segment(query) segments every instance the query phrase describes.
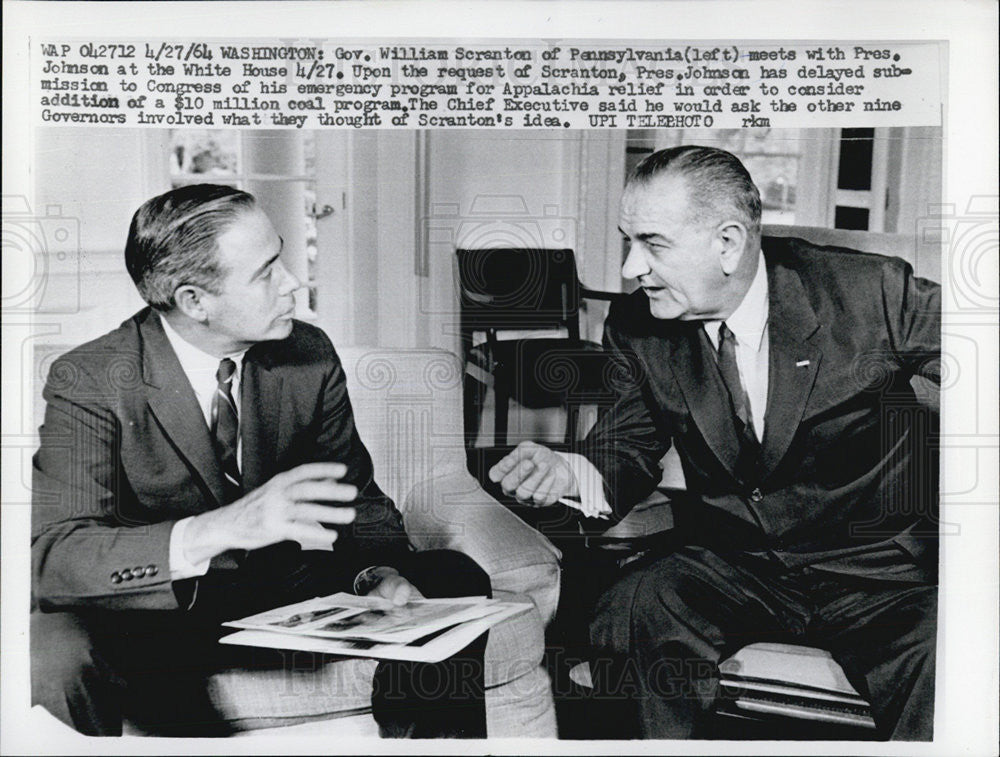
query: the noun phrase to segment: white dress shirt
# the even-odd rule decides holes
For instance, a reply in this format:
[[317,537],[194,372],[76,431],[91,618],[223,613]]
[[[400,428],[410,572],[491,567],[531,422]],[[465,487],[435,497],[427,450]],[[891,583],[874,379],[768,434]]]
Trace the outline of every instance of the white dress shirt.
[[[206,353],[185,340],[170,326],[166,319],[160,318],[166,335],[194,392],[204,416],[206,425],[210,427],[212,403],[218,384],[216,376],[221,359]],[[183,553],[184,534],[192,516],[176,522],[171,532],[169,551],[169,568],[172,581],[204,575],[208,571],[210,559],[194,564],[187,560]],[[238,413],[241,405],[240,386],[244,351],[226,356],[237,364],[233,375],[231,389]],[[241,468],[242,445],[238,434],[237,447],[237,464]]]
[[[757,271],[744,298],[725,322],[736,338],[736,357],[741,379],[748,394],[753,425],[758,441],[763,439],[768,387],[769,338],[768,331],[769,292],[763,251],[758,253]],[[579,510],[592,517],[612,511],[604,495],[603,480],[596,468],[585,456],[571,453],[557,453],[568,462],[577,480],[581,503]],[[723,321],[704,321],[704,328],[713,345],[718,349],[720,327]]]

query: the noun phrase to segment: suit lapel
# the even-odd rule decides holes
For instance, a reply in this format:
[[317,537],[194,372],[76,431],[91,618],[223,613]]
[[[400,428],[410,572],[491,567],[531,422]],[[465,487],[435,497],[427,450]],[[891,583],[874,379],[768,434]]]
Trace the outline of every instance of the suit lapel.
[[699,322],[679,324],[679,328],[669,339],[671,343],[671,353],[667,360],[680,387],[693,420],[700,430],[703,438],[728,471],[734,471],[739,453],[739,445],[724,388],[717,368],[702,343],[703,330]]
[[280,436],[281,377],[272,370],[258,347],[247,352],[244,360],[241,390],[241,433],[243,445],[243,477],[245,490],[249,491],[266,482],[272,475],[270,468],[277,456],[277,449],[281,448]]
[[218,464],[205,419],[193,390],[163,330],[159,316],[150,310],[140,324],[143,348],[143,377],[146,387],[148,405],[178,453],[194,468],[220,505],[224,499],[223,474]]
[[768,260],[769,320],[768,324],[769,350],[768,393],[762,453],[763,475],[767,476],[776,468],[787,451],[797,430],[817,375],[822,353],[813,342],[820,327],[798,274]]

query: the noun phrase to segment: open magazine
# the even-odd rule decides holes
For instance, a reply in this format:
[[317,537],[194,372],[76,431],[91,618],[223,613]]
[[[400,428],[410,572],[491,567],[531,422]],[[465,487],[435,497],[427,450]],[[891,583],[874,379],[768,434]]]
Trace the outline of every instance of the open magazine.
[[224,624],[241,630],[220,640],[224,643],[310,651],[341,655],[434,662],[442,660],[458,651],[492,626],[502,620],[530,609],[531,604],[506,602],[478,597],[419,599],[398,607],[380,597],[360,597],[343,592],[274,609]]

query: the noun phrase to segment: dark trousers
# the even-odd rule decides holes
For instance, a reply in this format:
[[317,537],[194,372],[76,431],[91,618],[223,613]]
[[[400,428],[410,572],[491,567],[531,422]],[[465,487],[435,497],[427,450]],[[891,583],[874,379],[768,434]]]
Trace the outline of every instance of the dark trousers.
[[[225,587],[237,585],[233,576],[205,580],[206,595],[217,591],[219,603],[206,603],[203,611],[95,611],[31,613],[32,703],[42,705],[63,722],[87,735],[121,735],[124,716],[156,734],[183,736],[223,736],[232,732],[212,705],[205,683],[209,674],[229,668],[252,669],[320,668],[329,659],[318,653],[311,662],[303,659],[308,653],[217,644],[219,637],[232,631],[219,627],[220,615],[234,617],[311,597],[350,589],[350,579],[328,553],[301,553],[301,563],[293,572],[271,577],[255,592],[230,591],[228,605],[220,612]],[[486,738],[483,657],[488,633],[446,661],[434,664],[387,661],[376,667],[372,711],[383,736]],[[427,597],[491,595],[489,576],[469,557],[453,551],[441,550],[413,554],[399,570]]]
[[882,739],[931,740],[933,720],[937,587],[931,584],[825,571],[815,568],[788,569],[765,558],[723,557],[703,547],[684,547],[669,555],[636,562],[600,598],[590,632],[595,658],[592,665],[596,699],[634,700],[636,720],[625,723],[617,736],[674,739],[711,736],[711,716],[719,682],[718,663],[745,645],[759,641],[801,643],[828,649],[856,688],[870,703]]

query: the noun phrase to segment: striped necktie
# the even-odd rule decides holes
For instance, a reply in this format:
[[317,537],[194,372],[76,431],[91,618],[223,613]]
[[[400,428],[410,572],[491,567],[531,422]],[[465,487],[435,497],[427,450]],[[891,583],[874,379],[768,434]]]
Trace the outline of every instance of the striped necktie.
[[212,433],[216,454],[224,475],[224,483],[225,503],[229,503],[241,497],[243,493],[241,474],[238,465],[237,450],[239,435],[239,419],[232,391],[232,381],[236,368],[235,361],[225,357],[220,363],[216,376],[218,384],[212,403]]

